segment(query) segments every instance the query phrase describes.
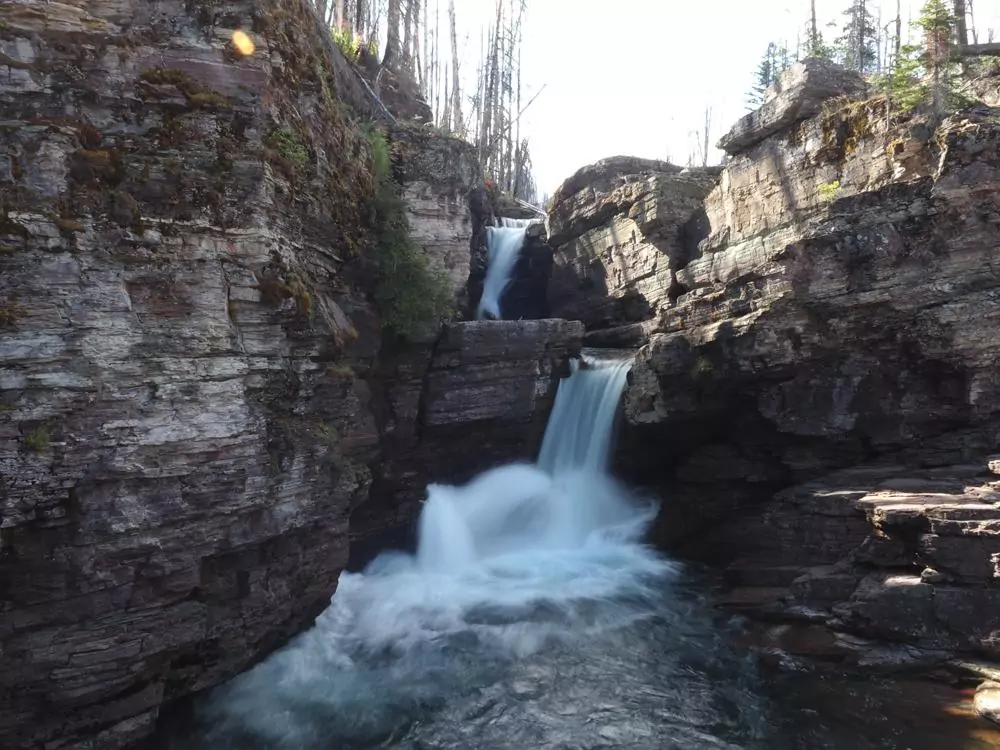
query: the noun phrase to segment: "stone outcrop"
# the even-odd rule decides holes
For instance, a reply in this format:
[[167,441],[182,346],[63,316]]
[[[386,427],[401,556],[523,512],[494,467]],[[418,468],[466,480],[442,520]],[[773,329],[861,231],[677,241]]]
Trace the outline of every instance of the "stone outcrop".
[[[471,472],[483,462],[530,456],[564,356],[579,347],[578,327],[547,321],[522,328],[450,328],[442,339],[385,351],[374,298],[374,179],[369,141],[353,121],[380,113],[305,1],[247,0],[222,4],[122,2],[0,4],[0,107],[4,112],[0,158],[0,747],[124,747],[150,732],[161,705],[220,682],[303,630],[328,603],[347,558],[352,513],[377,526],[381,510],[408,519],[421,488],[422,478],[448,479],[440,466]],[[415,236],[433,264],[448,270],[460,299],[469,274],[470,242],[486,214],[467,146],[403,124],[390,131],[393,158]],[[242,58],[229,42],[236,28],[251,35],[257,50]]]
[[[178,2],[5,3],[0,14],[0,105],[4,112],[0,195],[0,743],[4,748],[59,746],[87,736],[103,748],[123,745],[149,731],[161,702],[216,683],[278,645],[325,607],[348,557],[348,509],[368,495],[378,436],[365,381],[379,347],[375,312],[370,305],[371,254],[365,210],[372,188],[366,145],[332,97],[364,109],[364,95],[303,2],[238,2],[190,13]],[[252,31],[258,51],[242,60],[227,44],[237,25]]]
[[549,241],[554,253],[554,266],[549,291],[550,311],[554,316],[584,321],[589,331],[602,331],[596,344],[619,346],[636,345],[646,332],[642,322],[651,320],[680,293],[674,274],[694,253],[706,227],[699,207],[715,182],[717,170],[687,170],[662,162],[617,156],[582,169],[562,185],[553,197],[549,223]]
[[478,321],[447,325],[443,338],[425,349],[412,348],[382,362],[381,383],[386,410],[382,416],[386,452],[371,500],[357,510],[351,521],[351,535],[358,543],[409,523],[417,517],[428,481],[463,483],[482,470],[513,460],[533,460],[537,454],[560,377],[568,375],[567,358],[579,354],[583,332],[581,323],[560,320]]
[[994,365],[1000,350],[1000,275],[996,270],[1000,209],[1000,112],[982,107],[953,116],[935,130],[918,119],[902,121],[886,116],[884,100],[828,104],[815,117],[799,120],[802,112],[815,111],[817,94],[804,85],[779,103],[787,115],[767,111],[728,143],[734,154],[704,204],[707,231],[695,255],[674,270],[677,294],[643,328],[648,337],[630,377],[619,465],[631,479],[658,488],[666,499],[658,533],[663,540],[692,555],[732,564],[731,576],[774,611],[807,613],[834,628],[934,648],[995,655],[1000,617],[996,484],[987,469],[1000,429],[1000,379]]
[[392,160],[396,176],[402,186],[411,234],[424,250],[432,266],[448,276],[459,310],[467,306],[473,251],[489,217],[484,199],[485,187],[474,146],[460,139],[440,135],[427,128],[399,125],[390,130]]
[[860,74],[823,59],[809,58],[791,66],[781,74],[775,85],[767,89],[762,105],[739,120],[719,142],[717,147],[731,154],[740,153],[773,135],[781,133],[797,123],[820,113],[825,103],[837,97],[847,97],[855,100],[865,98],[868,86]]

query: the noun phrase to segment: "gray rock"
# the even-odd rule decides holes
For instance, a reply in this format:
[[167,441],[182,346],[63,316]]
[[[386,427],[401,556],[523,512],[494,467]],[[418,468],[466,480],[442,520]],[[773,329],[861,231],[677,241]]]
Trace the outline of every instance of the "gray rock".
[[844,96],[854,98],[863,97],[868,87],[861,75],[829,61],[815,58],[809,58],[794,64],[780,75],[778,81],[766,91],[764,102],[761,107],[740,119],[727,134],[720,139],[717,147],[731,155],[739,153],[771,136],[783,132],[795,124],[819,113],[824,103],[833,98]]

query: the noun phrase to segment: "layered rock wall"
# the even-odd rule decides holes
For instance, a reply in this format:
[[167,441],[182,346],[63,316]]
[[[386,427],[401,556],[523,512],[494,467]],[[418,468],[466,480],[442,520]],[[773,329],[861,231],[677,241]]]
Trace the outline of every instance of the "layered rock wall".
[[[364,380],[378,350],[375,314],[368,301],[371,256],[364,209],[372,188],[366,145],[333,99],[365,106],[349,70],[335,57],[304,2],[242,2],[190,12],[179,2],[5,3],[0,14],[0,92],[5,150],[0,159],[0,462],[2,497],[0,569],[0,745],[57,747],[75,737],[96,736],[100,746],[117,746],[148,732],[161,702],[220,681],[300,629],[325,606],[348,554],[347,509],[368,493],[378,436]],[[252,33],[258,51],[244,60],[227,45],[238,26]]]
[[[995,656],[1000,600],[995,564],[1000,545],[996,530],[996,483],[986,467],[1000,437],[1000,382],[994,365],[1000,352],[1000,233],[1000,112],[983,107],[953,116],[936,129],[918,118],[903,121],[887,114],[884,100],[828,101],[815,116],[785,116],[778,110],[737,127],[731,159],[704,205],[709,230],[696,255],[674,272],[679,295],[658,311],[630,378],[619,466],[631,479],[659,487],[665,498],[660,537],[690,554],[732,564],[731,577],[787,614],[808,611],[834,627],[934,648],[968,649]],[[812,62],[793,70],[787,88],[805,99],[859,89],[844,73]],[[793,112],[816,113],[817,106],[784,101]]]
[[549,242],[554,252],[554,267],[549,292],[551,315],[584,321],[589,331],[603,331],[594,342],[609,345],[636,345],[648,331],[641,323],[651,320],[680,293],[674,274],[693,255],[706,225],[700,212],[701,204],[715,182],[717,170],[685,170],[667,163],[618,156],[584,168],[562,185],[553,197],[549,223]]

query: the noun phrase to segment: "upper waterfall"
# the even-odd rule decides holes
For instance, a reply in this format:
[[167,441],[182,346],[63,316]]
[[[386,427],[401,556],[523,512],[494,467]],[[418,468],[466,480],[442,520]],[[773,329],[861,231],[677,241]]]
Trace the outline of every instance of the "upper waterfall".
[[498,320],[502,319],[501,298],[511,282],[513,271],[525,241],[527,228],[533,224],[538,223],[539,219],[516,219],[501,217],[499,227],[488,227],[487,232],[488,264],[482,295],[477,310],[477,318],[481,319],[489,317]]
[[572,375],[560,384],[537,461],[539,467],[552,474],[575,470],[603,473],[608,469],[617,410],[632,362],[631,358],[602,359],[585,355],[582,367],[580,360],[571,360]]

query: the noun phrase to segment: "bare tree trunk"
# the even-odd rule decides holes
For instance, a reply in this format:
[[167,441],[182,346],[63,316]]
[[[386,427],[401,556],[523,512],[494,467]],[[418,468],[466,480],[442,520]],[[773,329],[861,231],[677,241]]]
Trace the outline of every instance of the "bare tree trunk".
[[382,62],[383,66],[390,69],[395,69],[398,65],[401,55],[400,44],[401,0],[388,0],[387,26],[387,39]]
[[819,37],[816,6],[816,0],[811,0],[810,33],[811,33],[810,46],[810,54],[814,54],[818,51],[819,41]]
[[461,137],[464,137],[464,119],[462,114],[459,54],[457,43],[457,30],[455,6],[454,0],[449,0],[449,12],[450,34],[452,53],[452,63],[453,79],[451,93],[451,108],[454,121],[454,132]]
[[321,19],[325,22],[327,22],[327,20],[329,9],[329,0],[314,0],[315,7]]
[[367,21],[366,10],[366,0],[357,0],[355,7],[355,16],[354,21],[358,34],[362,39],[366,39],[366,25]]
[[954,0],[954,14],[956,22],[956,28],[957,42],[960,47],[964,47],[968,45],[967,15],[966,4],[966,0]]
[[708,166],[709,154],[709,148],[712,114],[712,107],[706,107],[705,112],[705,119],[703,135],[702,162],[702,167],[704,168]]
[[413,70],[413,64],[415,40],[415,13],[418,0],[405,0],[404,40],[402,60],[404,69],[412,74]]
[[897,0],[897,11],[895,21],[895,41],[894,62],[897,64],[900,58],[902,41],[902,29],[901,6],[901,0]]

